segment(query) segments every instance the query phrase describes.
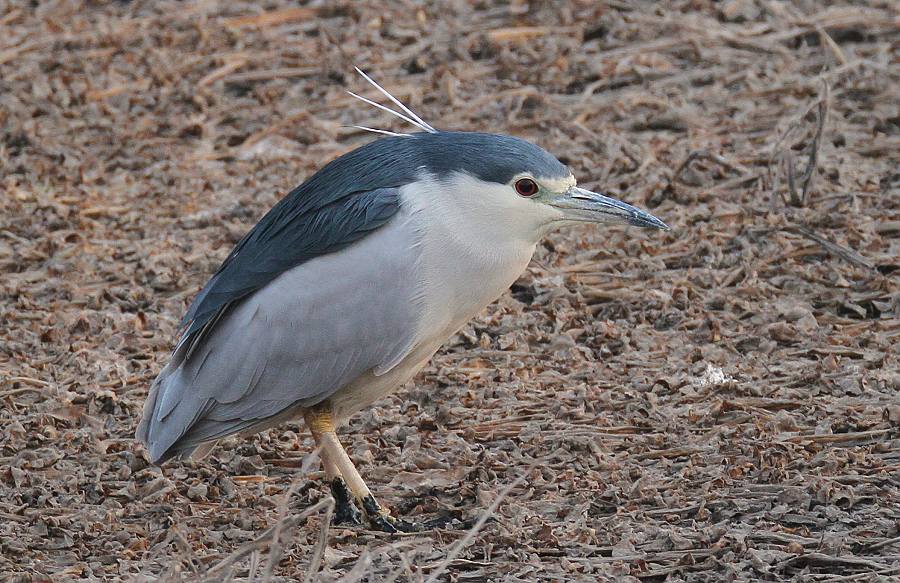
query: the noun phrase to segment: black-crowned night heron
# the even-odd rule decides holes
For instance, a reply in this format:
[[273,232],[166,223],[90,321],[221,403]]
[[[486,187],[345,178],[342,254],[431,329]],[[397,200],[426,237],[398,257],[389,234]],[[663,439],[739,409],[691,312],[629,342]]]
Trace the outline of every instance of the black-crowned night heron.
[[336,437],[335,426],[364,407],[405,385],[429,360],[439,347],[481,309],[501,295],[525,270],[540,239],[556,227],[579,222],[614,223],[666,229],[664,222],[623,202],[578,187],[570,170],[545,150],[520,138],[482,133],[437,131],[380,88],[404,113],[393,112],[423,131],[409,135],[392,133],[332,161],[281,200],[239,242],[192,303],[184,318],[186,329],[169,362],[152,385],[137,433],[156,464],[176,456],[206,453],[219,438],[240,432],[256,432],[302,415],[320,449],[325,472],[337,503],[336,520],[358,521],[360,505],[373,527],[391,532],[409,525],[392,517],[376,501]]

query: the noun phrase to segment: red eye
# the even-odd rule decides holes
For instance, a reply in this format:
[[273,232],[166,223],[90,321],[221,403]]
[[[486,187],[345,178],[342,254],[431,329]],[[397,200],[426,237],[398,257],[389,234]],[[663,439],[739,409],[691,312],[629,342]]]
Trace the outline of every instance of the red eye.
[[515,190],[520,196],[527,197],[531,197],[538,193],[539,188],[535,181],[527,178],[519,179],[515,184]]

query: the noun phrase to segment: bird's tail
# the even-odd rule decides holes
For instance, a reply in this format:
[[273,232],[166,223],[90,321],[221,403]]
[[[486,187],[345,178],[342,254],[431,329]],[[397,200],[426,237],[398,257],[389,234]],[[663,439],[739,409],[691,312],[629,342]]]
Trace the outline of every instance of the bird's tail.
[[183,368],[185,347],[181,345],[173,355],[168,365],[164,367],[152,384],[145,402],[135,436],[147,449],[151,462],[158,465],[172,458],[203,457],[211,451],[218,439],[259,423],[259,421],[238,419],[227,421],[199,420],[209,409],[209,402],[194,397],[191,390],[191,383],[186,381]]
[[149,454],[151,462],[158,465],[176,457],[184,458],[193,456],[201,448],[205,456],[215,443],[184,443],[183,434],[188,427],[180,427],[177,434],[172,434],[171,428],[164,428],[160,419],[159,410],[164,397],[168,391],[178,391],[179,371],[183,362],[184,347],[179,346],[168,363],[152,383],[143,407],[141,418],[136,429],[135,437],[144,444]]
[[166,451],[159,452],[157,447],[154,447],[156,440],[151,440],[151,436],[155,431],[155,420],[158,402],[166,384],[166,381],[172,374],[171,363],[163,369],[152,383],[145,401],[139,423],[136,430],[136,439],[142,442],[147,449],[152,463],[159,464],[173,456],[166,456]]

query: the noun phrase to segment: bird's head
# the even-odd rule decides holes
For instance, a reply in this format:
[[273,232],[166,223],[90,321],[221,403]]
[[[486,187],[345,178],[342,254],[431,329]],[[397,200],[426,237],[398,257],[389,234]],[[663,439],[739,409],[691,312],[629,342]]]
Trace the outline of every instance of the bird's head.
[[620,224],[668,230],[667,224],[649,213],[611,197],[579,187],[570,169],[547,151],[528,141],[510,136],[468,132],[441,132],[423,133],[401,138],[414,152],[420,169],[427,175],[437,177],[447,195],[470,208],[477,207],[477,214],[490,224],[532,230],[537,237],[560,225],[578,222]]
[[400,184],[415,185],[427,191],[443,191],[451,197],[440,196],[435,199],[454,202],[443,207],[462,221],[476,219],[484,227],[496,226],[504,235],[536,240],[558,225],[575,222],[614,223],[668,230],[668,226],[653,215],[616,199],[578,187],[572,172],[553,155],[531,142],[510,136],[475,132],[438,131],[357,67],[355,71],[402,111],[397,111],[351,92],[347,92],[366,103],[390,113],[423,131],[415,134],[403,134],[360,126],[353,127],[391,136],[356,151],[364,163],[347,163],[365,176],[381,175],[382,186],[393,181]]

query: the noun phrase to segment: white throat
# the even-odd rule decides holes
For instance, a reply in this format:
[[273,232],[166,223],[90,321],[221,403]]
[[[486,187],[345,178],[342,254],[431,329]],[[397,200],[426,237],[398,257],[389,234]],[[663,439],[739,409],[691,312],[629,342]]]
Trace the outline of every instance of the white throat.
[[428,176],[400,190],[404,205],[429,217],[429,228],[459,246],[468,249],[471,254],[492,262],[498,258],[485,257],[497,253],[503,254],[508,247],[526,244],[532,247],[546,234],[547,224],[560,216],[561,212],[545,204],[517,196],[511,186],[481,180],[464,173],[456,173],[443,180]]
[[558,212],[547,205],[517,197],[511,186],[485,182],[464,174],[458,173],[444,180],[428,177],[401,188],[401,206],[416,233],[419,249],[417,300],[421,302],[422,314],[418,335],[420,343],[435,344],[435,350],[473,316],[503,293],[528,266],[536,245]]

